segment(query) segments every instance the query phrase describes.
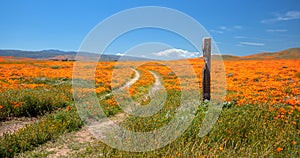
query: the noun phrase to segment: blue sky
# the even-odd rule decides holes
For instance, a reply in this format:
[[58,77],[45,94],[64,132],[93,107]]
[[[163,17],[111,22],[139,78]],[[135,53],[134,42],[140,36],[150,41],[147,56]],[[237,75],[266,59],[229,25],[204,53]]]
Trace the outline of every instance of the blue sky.
[[[30,0],[25,1],[5,0],[1,0],[0,3],[1,8],[0,13],[0,49],[42,50],[47,49],[56,49],[70,51],[79,49],[81,43],[87,34],[100,22],[110,16],[126,9],[143,6],[162,6],[178,10],[192,17],[205,27],[212,37],[216,42],[221,54],[246,55],[266,51],[273,52],[295,47],[300,47],[300,1],[296,0],[271,0],[255,1],[231,0],[221,1],[215,0],[199,1],[201,0],[187,1],[172,0],[156,1],[149,0],[145,1],[137,0],[108,1],[102,0],[88,1]],[[190,47],[188,43],[179,38],[176,38],[170,33],[159,30],[146,29],[139,32],[135,32],[119,38],[119,43],[112,46],[108,51],[110,53],[123,53],[134,46],[144,42],[165,42],[173,47],[175,51],[181,51],[196,52],[194,48]]]

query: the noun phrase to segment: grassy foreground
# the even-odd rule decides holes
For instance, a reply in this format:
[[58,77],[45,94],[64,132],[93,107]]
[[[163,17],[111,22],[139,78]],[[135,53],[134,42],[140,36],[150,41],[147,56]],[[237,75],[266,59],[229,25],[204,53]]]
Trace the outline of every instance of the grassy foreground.
[[[192,123],[183,135],[170,144],[162,148],[147,152],[130,152],[122,151],[95,140],[82,148],[79,146],[77,150],[66,157],[300,157],[299,145],[300,141],[299,136],[300,133],[299,126],[281,119],[273,119],[278,116],[278,111],[270,111],[264,107],[253,105],[246,105],[244,106],[233,106],[230,108],[224,108],[220,115],[218,120],[211,132],[207,135],[203,137],[198,136],[199,129],[205,115],[206,108],[199,108],[195,117]],[[152,130],[164,125],[168,120],[155,117],[144,119],[136,117],[130,117],[121,125],[132,130],[145,131]],[[44,151],[35,152],[28,151],[21,155],[25,157],[44,157],[51,153]],[[69,129],[71,124],[72,129],[79,127],[77,123],[75,123],[59,125],[57,129]],[[300,117],[298,112],[289,116],[288,120],[295,120]],[[63,112],[59,115],[70,117],[76,116],[76,113],[63,114]],[[65,133],[59,138],[64,139]],[[276,107],[279,109],[284,105]],[[57,138],[57,134],[56,136],[52,138]]]
[[[202,107],[198,112],[191,126],[185,131],[184,135],[177,139],[172,143],[160,149],[147,152],[125,152],[108,146],[100,142],[92,144],[83,151],[69,156],[72,157],[102,157],[100,156],[109,157],[300,157],[300,150],[299,146],[300,140],[299,136],[300,132],[299,127],[285,121],[272,119],[278,114],[275,112],[271,112],[263,107],[250,105],[240,107],[236,106],[229,109],[224,109],[221,114],[216,124],[210,133],[202,138],[198,137],[199,128],[201,124],[204,115]],[[130,120],[134,122],[139,121],[134,128],[155,128],[156,124],[153,123],[149,125],[148,120],[144,122],[140,122],[142,119]],[[289,117],[292,121],[296,117],[298,118],[299,116],[294,115]],[[143,124],[147,124],[149,126],[143,126]]]

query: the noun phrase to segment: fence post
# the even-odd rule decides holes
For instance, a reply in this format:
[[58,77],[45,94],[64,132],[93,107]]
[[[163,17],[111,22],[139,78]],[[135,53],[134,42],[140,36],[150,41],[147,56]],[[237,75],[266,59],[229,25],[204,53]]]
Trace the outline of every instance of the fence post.
[[203,55],[204,63],[204,67],[202,73],[202,97],[203,101],[208,100],[210,100],[211,95],[210,94],[210,83],[211,61],[211,38],[203,38],[202,45]]

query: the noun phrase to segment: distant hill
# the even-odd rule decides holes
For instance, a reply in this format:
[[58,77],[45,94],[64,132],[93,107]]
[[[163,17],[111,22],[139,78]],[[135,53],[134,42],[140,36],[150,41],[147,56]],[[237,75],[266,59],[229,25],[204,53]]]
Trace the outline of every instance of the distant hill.
[[268,59],[293,59],[300,58],[300,48],[293,48],[289,49],[278,52],[273,53],[269,52],[265,52],[251,55],[242,57],[242,59],[251,60]]
[[[73,51],[63,51],[51,49],[50,50],[32,51],[12,50],[0,50],[0,56],[8,56],[18,58],[29,58],[41,60],[59,60],[57,61],[64,60],[75,60],[75,58],[77,54],[77,52]],[[100,58],[100,61],[115,61],[119,60],[124,61],[141,61],[154,60],[152,59],[138,57],[126,56],[122,56],[106,54],[102,54]],[[82,56],[79,57],[82,59],[94,59],[100,56],[94,53],[81,53]]]
[[0,62],[21,62],[28,61],[32,61],[35,59],[22,57],[7,56],[0,56]]
[[242,58],[238,56],[228,55],[221,55],[222,58],[219,57],[221,56],[218,55],[214,55],[216,56],[211,57],[216,59],[221,58],[219,59],[226,60],[238,60]]
[[289,49],[277,52],[264,52],[250,55],[246,56],[240,56],[226,55],[222,55],[222,59],[225,60],[263,60],[285,59],[295,59],[300,58],[300,48],[291,48]]
[[45,59],[61,55],[73,55],[77,53],[73,52],[67,52],[56,50],[49,50],[35,51],[31,51],[13,50],[0,50],[0,56],[8,56],[19,57],[26,58],[41,59]]
[[[27,60],[33,59],[36,60],[36,59],[41,60],[55,60],[59,61],[68,60],[75,60],[75,55],[76,57],[77,52],[73,51],[63,51],[51,49],[49,50],[33,51],[11,50],[0,50],[0,57],[6,56],[5,59],[7,61],[19,59],[18,60],[26,59]],[[250,60],[283,59],[293,59],[300,58],[300,48],[291,48],[289,49],[273,53],[269,52],[264,52],[246,56],[244,56],[222,55],[222,59],[221,57],[217,55],[213,55],[214,60],[215,59],[232,60]],[[119,61],[117,60],[126,61],[146,61],[155,60],[153,59],[145,58],[129,56],[122,56],[106,54],[102,54],[100,58],[100,61]],[[98,58],[98,55],[94,53],[81,53],[80,59],[85,59],[85,60]],[[0,61],[4,61],[4,58],[1,58]]]

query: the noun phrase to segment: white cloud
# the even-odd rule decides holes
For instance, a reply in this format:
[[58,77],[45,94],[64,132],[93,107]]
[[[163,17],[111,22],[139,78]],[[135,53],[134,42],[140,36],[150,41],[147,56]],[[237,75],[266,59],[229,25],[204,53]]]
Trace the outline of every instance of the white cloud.
[[230,29],[225,26],[220,26],[219,29],[223,30],[227,30],[226,31]]
[[115,54],[119,56],[124,56],[126,54],[120,53]]
[[223,34],[224,32],[225,31],[215,30],[211,30],[209,31],[214,32],[219,34]]
[[240,29],[244,28],[243,27],[239,25],[236,25],[232,28],[240,30]]
[[300,18],[300,11],[288,11],[285,15],[277,18],[279,20],[291,20]]
[[197,52],[190,52],[186,50],[178,49],[172,48],[174,49],[169,49],[154,53],[153,54],[160,57],[165,57],[180,58],[189,58],[196,57],[201,53]]
[[287,32],[289,30],[283,29],[267,29],[266,32]]
[[280,21],[285,21],[297,19],[300,19],[300,11],[296,11],[297,10],[293,11],[289,11],[283,14],[274,14],[275,17],[270,19],[266,19],[261,21],[263,23],[272,23]]
[[251,46],[263,46],[266,44],[262,43],[250,42],[239,42],[239,44]]
[[216,29],[211,29],[210,31],[215,33],[222,34],[225,32],[230,31],[241,30],[243,27],[240,25],[235,25],[230,27],[222,26],[221,26]]
[[235,38],[240,39],[245,39],[247,37],[243,36],[235,36]]

